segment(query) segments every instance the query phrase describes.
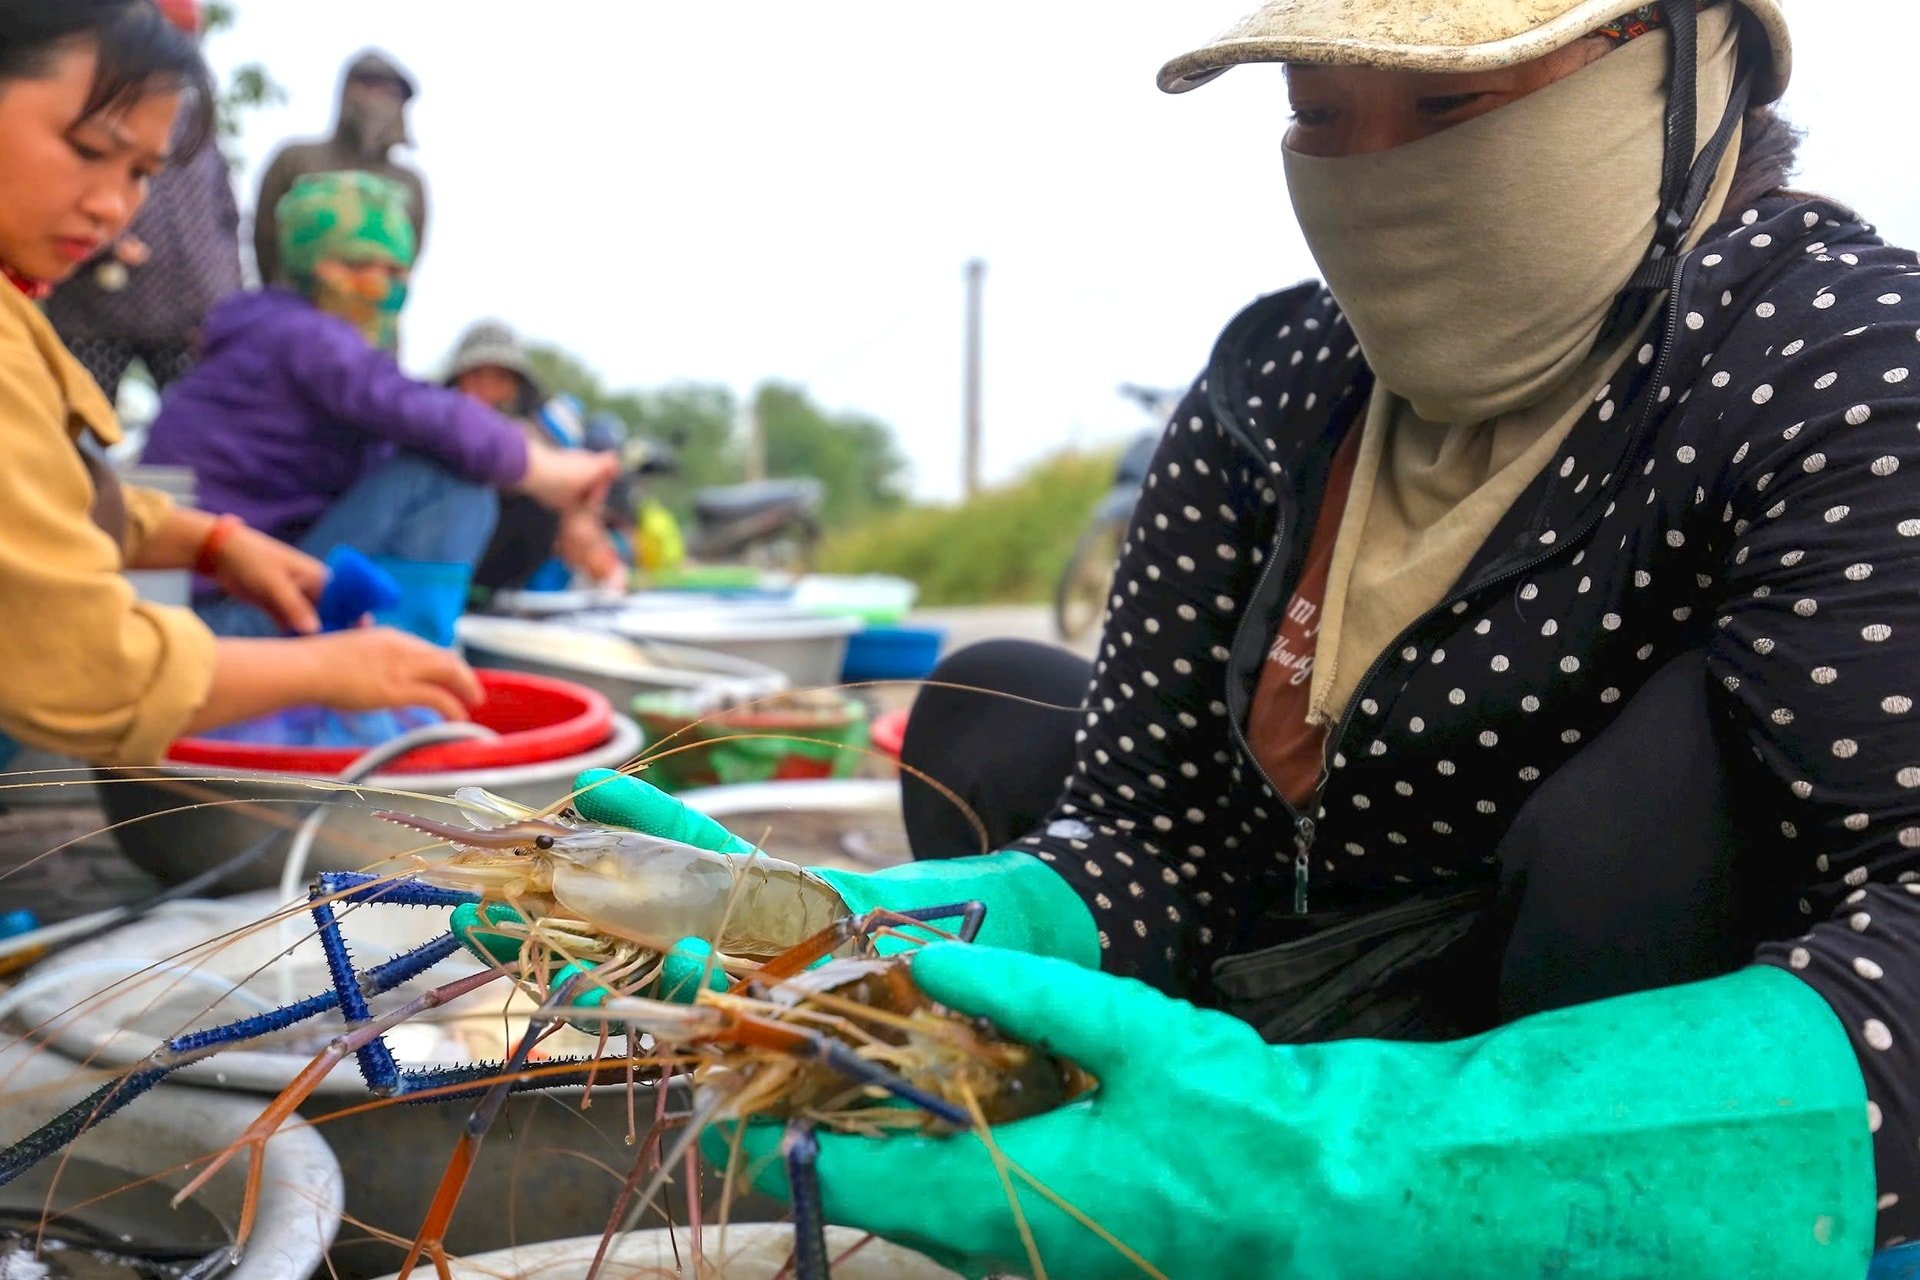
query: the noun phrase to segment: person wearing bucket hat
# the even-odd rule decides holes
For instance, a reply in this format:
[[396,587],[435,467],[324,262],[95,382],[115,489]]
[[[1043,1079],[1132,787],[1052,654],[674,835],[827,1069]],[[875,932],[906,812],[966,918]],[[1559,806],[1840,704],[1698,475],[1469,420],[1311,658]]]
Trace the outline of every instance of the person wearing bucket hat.
[[[1099,968],[997,947],[928,947],[912,970],[930,996],[1079,1062],[1100,1080],[1090,1097],[982,1137],[818,1140],[821,1218],[909,1242],[971,1276],[1007,1268],[1086,1277],[1749,1276],[1859,1279],[1920,1228],[1920,703],[1920,517],[1904,479],[1920,461],[1914,263],[1839,203],[1786,190],[1793,136],[1772,108],[1792,69],[1785,13],[1774,0],[1630,6],[1615,0],[1273,0],[1223,39],[1167,65],[1162,86],[1183,92],[1242,62],[1283,62],[1294,114],[1283,152],[1296,216],[1325,279],[1264,297],[1231,323],[1164,436],[1124,546],[1098,660],[1025,697],[1082,710],[1052,719],[947,685],[1010,689],[1044,662],[1033,648],[956,655],[919,700],[906,759],[961,795],[997,794],[1031,826],[988,811],[989,846],[1014,849],[1083,904]],[[740,1141],[762,1187],[786,1189],[779,1129],[749,1125]],[[911,833],[928,881],[959,842],[919,825]],[[999,903],[963,859],[950,894]],[[1064,789],[1039,761],[1044,748],[1072,760]]]
[[[203,503],[324,558],[343,544],[370,556],[401,583],[406,600],[382,619],[446,646],[466,602],[474,566],[495,529],[499,490],[522,492],[553,510],[596,509],[617,468],[607,458],[530,442],[511,419],[457,392],[415,381],[400,371],[390,352],[416,246],[403,189],[370,173],[348,172],[302,178],[280,204],[281,268],[291,286],[240,294],[210,316],[204,361],[170,390],[152,427],[143,459],[151,463],[192,467]],[[243,603],[206,589],[197,600],[203,617],[221,634],[268,634],[270,621]]]
[[[623,568],[609,541],[601,533],[604,506],[581,507],[563,515],[521,494],[503,497],[496,529],[473,574],[474,598],[483,601],[499,591],[523,588],[552,566],[564,580],[574,568],[591,581],[624,583]],[[534,422],[542,410],[543,392],[531,358],[517,332],[499,320],[482,320],[471,325],[458,341],[446,372],[445,384],[516,420],[537,446],[552,439]],[[589,452],[604,452],[583,441]]]

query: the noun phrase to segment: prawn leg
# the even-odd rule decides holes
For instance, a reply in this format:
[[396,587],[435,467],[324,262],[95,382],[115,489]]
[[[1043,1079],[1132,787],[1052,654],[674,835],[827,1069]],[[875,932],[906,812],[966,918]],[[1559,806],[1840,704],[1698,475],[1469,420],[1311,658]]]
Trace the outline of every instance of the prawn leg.
[[[356,971],[333,909],[337,901],[421,907],[453,908],[478,902],[476,895],[409,881],[385,880],[355,873],[322,873],[310,893],[311,909],[344,1021],[355,1026],[369,1021],[372,1016],[360,974]],[[384,1039],[376,1034],[355,1054],[364,1080],[376,1096],[389,1096],[400,1087],[401,1071]]]
[[[504,1109],[513,1086],[541,1035],[558,1019],[544,1009],[532,1020],[497,1080],[473,1110],[447,1164],[426,1217],[398,1273],[397,1280],[408,1280],[424,1252],[431,1257],[437,1274],[444,1279],[450,1275],[444,1240],[485,1138]],[[569,980],[551,1002],[564,1008],[586,982],[585,975]]]
[[818,1030],[745,1013],[732,1022],[721,1037],[740,1045],[770,1050],[799,1060],[815,1062],[858,1084],[873,1087],[925,1111],[959,1130],[971,1128],[971,1117],[965,1109],[915,1085],[880,1064],[861,1057],[849,1044]]
[[987,909],[984,903],[974,901],[950,905],[902,910],[880,908],[862,915],[846,917],[800,943],[735,984],[732,990],[736,992],[797,976],[829,956],[842,945],[855,940],[866,942],[882,927],[892,925],[929,925],[941,921],[959,920],[960,927],[955,936],[963,943],[972,943],[983,925]]
[[800,1119],[790,1120],[782,1146],[782,1156],[786,1164],[795,1234],[792,1265],[795,1280],[830,1280],[831,1265],[825,1237],[825,1223],[817,1171],[818,1140],[810,1123]]
[[[331,925],[330,969],[337,953],[345,973],[335,972],[335,989],[263,1014],[253,1015],[213,1029],[176,1036],[163,1043],[145,1065],[111,1081],[0,1152],[0,1187],[60,1150],[167,1079],[175,1070],[225,1048],[282,1031],[322,1014],[347,1007],[349,997],[364,1012],[367,1000],[410,982],[461,949],[450,933],[392,959],[362,975],[354,972],[327,898],[415,904],[397,890],[429,888],[345,873],[324,875],[310,895]],[[432,889],[420,906],[442,906],[448,891]]]

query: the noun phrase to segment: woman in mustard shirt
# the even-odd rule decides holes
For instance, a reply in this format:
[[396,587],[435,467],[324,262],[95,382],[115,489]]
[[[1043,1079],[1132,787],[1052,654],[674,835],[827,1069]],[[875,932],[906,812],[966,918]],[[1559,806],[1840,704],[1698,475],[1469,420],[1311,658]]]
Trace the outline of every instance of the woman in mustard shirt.
[[[148,182],[182,151],[203,144],[211,128],[212,85],[196,47],[147,0],[0,0],[0,305],[0,565],[0,733],[22,742],[104,763],[151,763],[175,738],[299,704],[319,703],[348,711],[420,704],[458,720],[482,697],[473,673],[452,654],[399,632],[373,628],[320,636],[313,604],[326,578],[320,563],[236,521],[174,506],[162,495],[117,484],[94,450],[118,442],[121,431],[106,397],[60,342],[36,305],[48,290],[124,232],[145,197]],[[122,570],[191,568],[274,613],[295,639],[218,639],[189,611],[140,602]]]

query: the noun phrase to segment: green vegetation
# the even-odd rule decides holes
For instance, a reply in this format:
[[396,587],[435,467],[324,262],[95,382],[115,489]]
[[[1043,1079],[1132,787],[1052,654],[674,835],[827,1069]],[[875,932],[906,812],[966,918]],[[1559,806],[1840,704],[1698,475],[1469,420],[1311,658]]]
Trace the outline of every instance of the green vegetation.
[[[236,68],[229,83],[221,89],[217,109],[218,133],[232,164],[237,168],[240,162],[235,149],[242,127],[241,118],[246,111],[283,104],[287,99],[286,91],[260,63],[248,63]],[[224,0],[213,0],[204,7],[202,18],[204,35],[210,38],[231,28],[236,18],[233,4]]]
[[822,550],[820,568],[828,573],[890,573],[913,581],[921,587],[921,603],[930,606],[1048,601],[1081,531],[1113,481],[1115,458],[1109,454],[1063,453],[1038,464],[1013,483],[986,492],[970,503],[954,507],[916,507],[898,512],[829,538]]
[[[1047,601],[1092,512],[1112,484],[1115,458],[1111,453],[1063,453],[1044,460],[1013,482],[957,507],[905,506],[905,460],[888,425],[856,413],[827,413],[796,386],[770,382],[757,389],[757,410],[764,432],[768,476],[815,476],[828,491],[822,519],[828,533],[818,568],[829,573],[887,573],[917,582],[926,606]],[[681,459],[682,473],[653,482],[651,492],[684,519],[697,488],[737,483],[745,476],[745,448],[737,427],[747,415],[725,387],[687,382],[652,390],[612,390],[597,372],[566,351],[537,346],[530,354],[547,391],[577,396],[589,412],[612,412],[635,432],[670,446]]]
[[827,488],[821,523],[829,530],[846,529],[902,506],[906,461],[887,425],[861,414],[824,414],[796,387],[774,383],[760,387],[756,404],[765,434],[767,474],[771,477],[816,476]]
[[[745,477],[744,447],[734,428],[742,416],[740,405],[727,387],[685,382],[650,391],[609,389],[597,373],[565,350],[536,346],[529,353],[544,388],[551,394],[572,394],[592,413],[612,412],[632,431],[670,447],[679,459],[680,473],[653,482],[652,494],[683,518],[691,511],[691,495],[700,488],[740,483]],[[827,493],[821,519],[827,529],[845,528],[901,506],[906,463],[887,425],[864,415],[827,413],[812,402],[801,388],[770,382],[755,392],[765,435],[767,476],[774,478],[812,476],[822,480]]]

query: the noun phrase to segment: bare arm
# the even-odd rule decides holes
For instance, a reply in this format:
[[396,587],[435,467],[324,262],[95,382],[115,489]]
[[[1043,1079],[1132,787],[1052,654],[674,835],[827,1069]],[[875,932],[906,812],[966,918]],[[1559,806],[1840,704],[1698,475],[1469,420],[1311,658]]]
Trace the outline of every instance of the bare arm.
[[289,706],[316,703],[344,710],[368,710],[407,706],[427,706],[450,720],[466,720],[484,696],[475,675],[455,654],[400,632],[365,627],[357,631],[294,639],[222,639],[217,642],[213,677],[206,696],[186,727],[189,734],[251,719]]

